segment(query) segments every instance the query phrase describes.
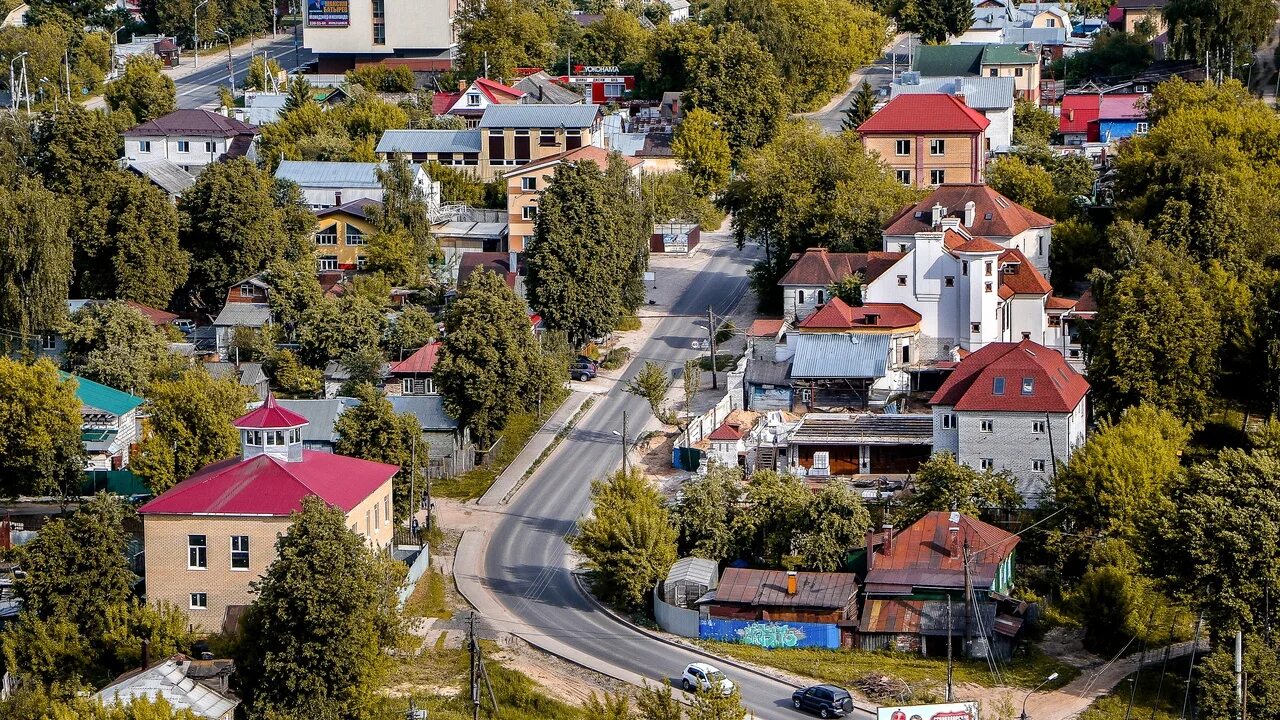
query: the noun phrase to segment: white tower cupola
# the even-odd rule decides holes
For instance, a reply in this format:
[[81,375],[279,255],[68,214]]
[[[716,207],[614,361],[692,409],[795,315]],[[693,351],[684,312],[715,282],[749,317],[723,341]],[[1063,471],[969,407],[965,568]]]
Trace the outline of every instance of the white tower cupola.
[[279,405],[271,393],[262,405],[232,423],[240,431],[243,461],[264,454],[286,462],[300,462],[303,458],[301,428],[308,424],[306,418]]

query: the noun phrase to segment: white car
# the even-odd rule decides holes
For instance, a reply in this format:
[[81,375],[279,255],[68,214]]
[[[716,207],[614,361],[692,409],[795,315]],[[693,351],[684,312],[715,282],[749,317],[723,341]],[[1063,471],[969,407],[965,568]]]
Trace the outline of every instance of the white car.
[[720,670],[706,663],[692,663],[685,668],[681,681],[682,687],[687,691],[712,691],[717,690],[726,696],[731,694],[736,686]]

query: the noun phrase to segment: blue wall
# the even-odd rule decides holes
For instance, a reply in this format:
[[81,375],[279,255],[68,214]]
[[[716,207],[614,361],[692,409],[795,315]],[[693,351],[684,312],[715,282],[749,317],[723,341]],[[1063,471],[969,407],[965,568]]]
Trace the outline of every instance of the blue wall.
[[1138,120],[1099,120],[1099,140],[1103,142],[1110,140],[1117,140],[1132,137],[1137,134]]
[[734,620],[715,618],[701,619],[699,626],[699,639],[755,645],[769,649],[799,647],[816,647],[834,649],[840,648],[840,629],[834,624],[799,622],[773,622]]

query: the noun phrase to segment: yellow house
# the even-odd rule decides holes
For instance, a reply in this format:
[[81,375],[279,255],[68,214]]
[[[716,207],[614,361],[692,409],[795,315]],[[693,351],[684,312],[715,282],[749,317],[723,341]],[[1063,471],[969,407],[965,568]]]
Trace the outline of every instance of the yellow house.
[[[557,167],[563,163],[589,161],[597,163],[603,171],[608,166],[610,151],[594,146],[587,146],[552,155],[514,169],[506,174],[508,221],[509,225],[508,248],[511,252],[522,253],[534,234],[539,199],[552,180]],[[637,158],[623,157],[635,177],[639,178],[643,161]]]
[[314,235],[316,254],[317,271],[354,270],[363,269],[365,261],[365,249],[369,238],[375,231],[368,214],[371,207],[375,205],[380,207],[381,203],[375,200],[363,198],[317,212],[317,226]]
[[867,150],[877,153],[893,170],[898,180],[907,186],[928,187],[952,183],[981,183],[987,155],[984,131],[990,123],[987,118],[950,94],[900,94],[865,121],[857,130]]
[[270,394],[260,407],[234,421],[241,437],[241,456],[206,466],[138,509],[143,521],[147,601],[171,603],[185,612],[190,626],[202,632],[215,632],[237,620],[241,611],[252,602],[251,583],[261,578],[275,557],[275,539],[289,529],[292,513],[301,509],[303,498],[314,495],[345,513],[347,526],[374,548],[388,548],[393,540],[392,478],[400,469],[396,466],[302,448],[302,430],[308,423],[305,417],[279,406]]

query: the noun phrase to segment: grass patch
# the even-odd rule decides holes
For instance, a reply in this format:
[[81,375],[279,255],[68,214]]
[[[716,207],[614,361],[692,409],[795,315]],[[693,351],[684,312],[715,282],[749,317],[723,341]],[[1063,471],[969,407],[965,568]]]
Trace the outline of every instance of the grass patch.
[[418,582],[413,592],[408,598],[403,611],[405,615],[411,617],[451,619],[453,614],[446,601],[446,579],[444,575],[434,570],[428,570]]
[[[804,648],[770,650],[750,645],[710,642],[702,642],[710,651],[742,660],[849,687],[854,679],[871,672],[894,676],[913,686],[944,685],[946,678],[946,660],[941,658],[927,658],[908,653],[874,652]],[[1012,686],[1030,688],[1037,685],[1053,672],[1059,672],[1059,677],[1044,689],[1061,687],[1079,674],[1078,670],[1056,661],[1033,648],[1030,654],[1016,658],[1014,662],[1001,667],[1005,683]],[[971,683],[988,687],[995,685],[985,661],[966,660],[954,662],[954,683]]]
[[621,332],[639,330],[641,327],[641,322],[637,315],[632,314],[622,316],[615,325],[615,331]]
[[[724,372],[730,370],[735,367],[742,357],[741,353],[736,354],[732,353],[718,353],[716,356],[716,364],[715,368],[717,372]],[[709,354],[704,356],[699,357],[698,362],[701,369],[709,372],[712,370],[711,357]]]
[[[402,720],[411,697],[418,709],[427,709],[432,720],[470,720],[471,706],[468,672],[469,661],[467,651],[458,649],[438,650],[396,663],[386,685],[395,688],[399,697],[381,697],[376,700],[372,717],[378,720]],[[502,717],[538,718],[542,720],[580,720],[584,717],[581,710],[544,694],[538,686],[525,676],[490,659],[485,662]],[[493,717],[488,694],[482,685],[482,717]],[[481,642],[484,653],[491,657],[497,649],[491,642]]]
[[1146,668],[1138,675],[1136,690],[1133,685],[1135,675],[1129,675],[1113,688],[1111,692],[1097,699],[1079,716],[1080,720],[1123,720],[1129,707],[1131,692],[1133,697],[1132,710],[1127,717],[1160,720],[1175,720],[1181,716],[1182,706],[1190,657],[1171,659],[1162,683],[1160,665]]
[[[542,425],[545,419],[538,417],[536,412],[530,411],[511,416],[501,434],[502,442],[489,465],[475,468],[450,478],[439,479],[433,482],[432,491],[433,495],[466,501],[480,497],[486,492],[496,479],[516,457]],[[549,418],[566,398],[567,393],[545,404],[545,416]]]
[[630,358],[631,352],[630,348],[624,347],[619,347],[608,351],[604,359],[600,364],[600,367],[605,370],[614,370],[623,366]]

